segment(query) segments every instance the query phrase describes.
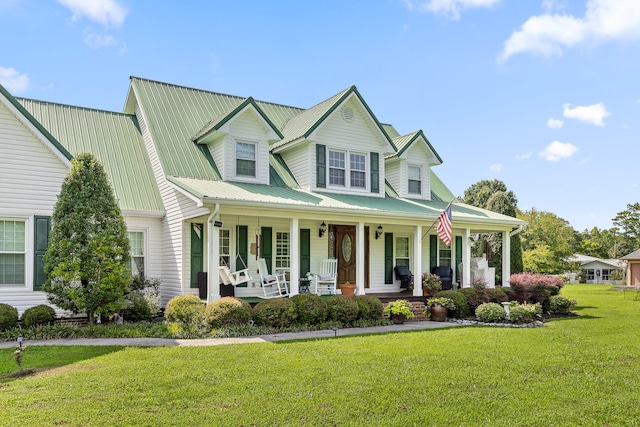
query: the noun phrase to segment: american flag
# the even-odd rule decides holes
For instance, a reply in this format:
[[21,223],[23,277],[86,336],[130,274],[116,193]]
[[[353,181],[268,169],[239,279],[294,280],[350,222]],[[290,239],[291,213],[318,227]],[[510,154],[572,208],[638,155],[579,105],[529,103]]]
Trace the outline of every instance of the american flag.
[[451,245],[452,230],[451,215],[451,205],[449,204],[445,210],[439,215],[438,220],[438,224],[436,230],[438,234],[441,239],[447,246]]

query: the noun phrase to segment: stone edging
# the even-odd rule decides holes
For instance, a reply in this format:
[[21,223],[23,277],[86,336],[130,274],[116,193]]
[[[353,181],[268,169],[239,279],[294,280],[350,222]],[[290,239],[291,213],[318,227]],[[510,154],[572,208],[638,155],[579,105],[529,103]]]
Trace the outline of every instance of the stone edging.
[[478,325],[500,327],[525,328],[543,327],[544,323],[540,320],[530,323],[524,324],[502,323],[488,323],[472,320],[465,320],[461,319],[447,318],[446,320],[447,322],[456,323],[462,325]]

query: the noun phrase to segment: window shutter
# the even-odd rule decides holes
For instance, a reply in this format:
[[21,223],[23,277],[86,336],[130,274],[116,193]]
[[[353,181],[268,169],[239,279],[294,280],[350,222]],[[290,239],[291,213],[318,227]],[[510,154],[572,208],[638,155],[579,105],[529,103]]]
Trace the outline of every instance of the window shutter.
[[191,260],[190,283],[191,288],[199,288],[198,273],[203,271],[203,263],[204,259],[203,254],[203,235],[204,231],[203,224],[195,223],[191,223]]
[[44,254],[47,252],[51,221],[50,217],[42,216],[34,216],[34,276],[33,291],[40,291],[42,287],[47,277],[44,271]]
[[454,273],[454,277],[456,277],[456,279],[461,279],[461,277],[457,277],[458,275],[458,268],[459,266],[462,262],[462,237],[460,236],[455,236],[455,265],[456,267]]
[[[270,275],[272,271],[273,253],[273,241],[272,239],[273,235],[271,227],[261,227],[261,234],[260,255],[265,261]],[[236,270],[238,269],[236,266]]]
[[299,272],[301,277],[305,277],[306,273],[311,271],[311,255],[310,251],[311,241],[311,236],[310,229],[300,229],[300,267]]
[[[244,268],[244,265],[248,265],[248,226],[244,225],[236,225],[236,247],[237,255],[240,255],[236,259],[235,270]],[[244,284],[237,285],[237,287],[247,287],[247,283],[242,283]],[[239,258],[243,259],[241,262]]]
[[380,188],[379,187],[380,176],[379,173],[379,154],[376,152],[370,152],[371,173],[371,193],[379,193]]
[[438,245],[437,236],[435,235],[430,235],[430,250],[429,248],[430,256],[430,270],[437,266]]
[[385,284],[393,284],[393,265],[394,261],[393,246],[394,239],[393,237],[393,233],[384,233],[385,239],[385,246],[384,250],[385,256]]
[[316,182],[316,186],[320,188],[326,188],[326,149],[325,145],[316,144],[316,159],[317,165],[316,163],[317,173]]

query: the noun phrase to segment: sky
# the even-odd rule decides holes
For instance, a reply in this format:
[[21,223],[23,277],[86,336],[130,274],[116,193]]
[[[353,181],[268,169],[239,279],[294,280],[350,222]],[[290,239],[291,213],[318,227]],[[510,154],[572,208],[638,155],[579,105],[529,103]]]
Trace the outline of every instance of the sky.
[[575,230],[613,227],[612,219],[629,204],[639,202],[640,118],[640,2],[636,0],[275,0],[269,1],[15,0],[0,0],[0,83],[15,96],[114,111],[122,111],[129,84],[129,75],[303,108],[310,107],[355,84],[379,122],[392,124],[402,135],[421,129],[444,162],[433,169],[455,195],[462,196],[468,187],[481,180],[501,180],[517,196],[519,209],[549,211],[568,221]]

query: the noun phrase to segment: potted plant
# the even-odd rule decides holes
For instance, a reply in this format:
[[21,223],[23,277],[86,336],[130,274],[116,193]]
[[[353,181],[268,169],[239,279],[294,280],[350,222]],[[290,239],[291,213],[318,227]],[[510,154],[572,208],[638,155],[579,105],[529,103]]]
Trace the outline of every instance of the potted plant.
[[443,297],[432,297],[427,300],[426,305],[429,308],[425,312],[426,315],[430,316],[433,321],[441,322],[445,321],[448,313],[448,309],[455,309],[454,301],[449,298]]
[[424,272],[422,276],[422,280],[423,296],[429,296],[433,295],[442,289],[442,284],[439,276],[428,272]]
[[343,282],[345,283],[340,284],[340,289],[342,294],[347,296],[349,297],[353,297],[355,293],[355,289],[356,285],[355,284],[351,285],[349,281]]
[[390,317],[392,321],[396,324],[402,324],[405,320],[414,318],[414,313],[411,311],[412,303],[406,300],[397,300],[388,303],[383,312]]

